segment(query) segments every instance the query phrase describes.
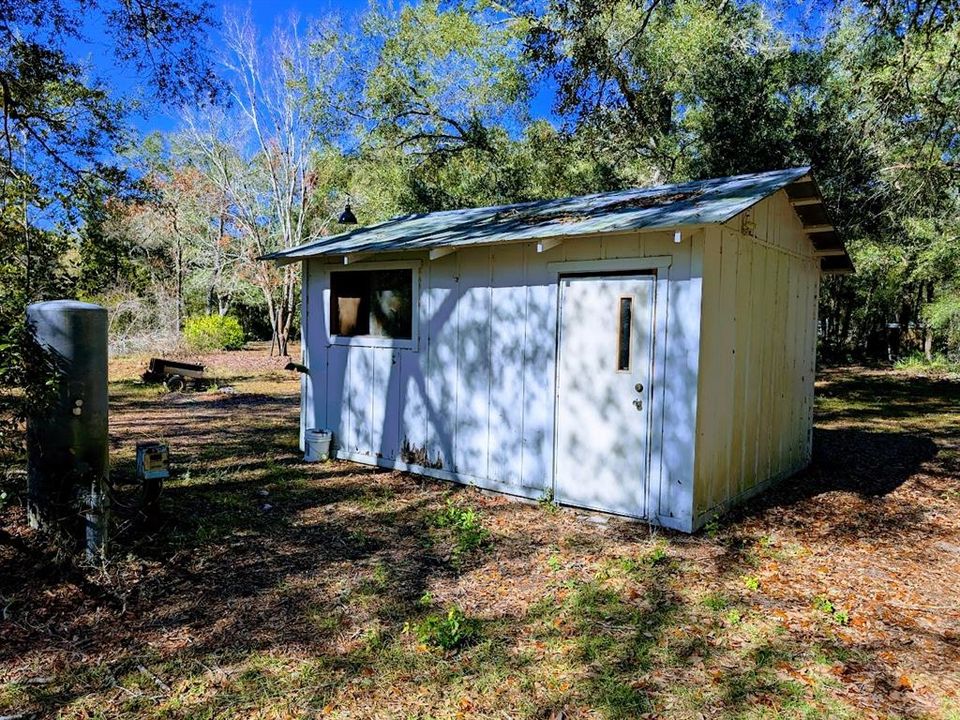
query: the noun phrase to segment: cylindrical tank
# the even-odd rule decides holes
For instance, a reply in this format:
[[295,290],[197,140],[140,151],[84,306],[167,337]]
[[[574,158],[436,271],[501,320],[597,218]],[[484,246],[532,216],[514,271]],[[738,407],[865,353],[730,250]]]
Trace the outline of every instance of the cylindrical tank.
[[105,551],[108,505],[108,466],[107,311],[99,305],[67,300],[32,303],[27,309],[27,322],[33,347],[26,359],[32,377],[49,385],[50,393],[35,404],[27,419],[28,479],[28,518],[32,527],[60,530],[83,535],[88,557]]

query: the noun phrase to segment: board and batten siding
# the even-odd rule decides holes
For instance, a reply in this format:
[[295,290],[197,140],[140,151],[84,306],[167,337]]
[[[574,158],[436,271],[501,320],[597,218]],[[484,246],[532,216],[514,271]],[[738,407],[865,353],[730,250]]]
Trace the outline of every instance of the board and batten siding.
[[356,265],[357,270],[383,262],[414,262],[418,281],[416,343],[410,349],[331,344],[329,336],[329,271],[339,269],[320,258],[305,261],[302,307],[305,328],[302,427],[333,430],[338,457],[428,475],[531,498],[541,497],[553,484],[557,333],[558,263],[627,260],[669,256],[670,266],[658,271],[656,313],[653,414],[661,419],[653,425],[647,469],[653,522],[689,531],[693,519],[693,499],[704,229],[687,229],[677,244],[671,231],[571,238],[540,254],[532,242],[463,249],[432,261],[424,253],[386,254]]
[[816,320],[820,273],[818,259],[784,191],[780,190],[722,226],[708,227],[703,238],[703,287],[697,431],[694,527],[807,465],[811,456],[816,347]]

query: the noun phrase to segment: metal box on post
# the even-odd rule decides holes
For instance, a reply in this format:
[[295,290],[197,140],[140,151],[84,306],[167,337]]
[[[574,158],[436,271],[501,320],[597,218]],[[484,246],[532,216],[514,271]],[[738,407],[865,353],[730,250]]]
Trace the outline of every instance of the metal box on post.
[[165,479],[169,477],[169,450],[167,445],[156,441],[147,441],[137,443],[136,450],[137,476],[141,481]]
[[137,444],[136,451],[137,476],[140,481],[142,490],[142,508],[146,521],[150,524],[155,523],[159,517],[159,502],[162,489],[162,481],[169,477],[169,449],[166,444],[154,441],[146,441]]

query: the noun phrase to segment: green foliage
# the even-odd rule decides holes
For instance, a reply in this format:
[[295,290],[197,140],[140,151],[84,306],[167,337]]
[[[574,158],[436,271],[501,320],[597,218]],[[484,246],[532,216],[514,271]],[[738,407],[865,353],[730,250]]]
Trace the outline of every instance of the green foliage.
[[952,360],[943,355],[935,354],[928,359],[921,353],[914,353],[896,361],[894,367],[898,370],[921,374],[937,374],[960,373],[960,363]]
[[849,615],[847,611],[838,607],[824,595],[818,595],[813,599],[812,604],[816,610],[829,616],[832,621],[840,625],[847,625],[849,622]]
[[[214,90],[213,74],[201,46],[202,29],[210,23],[204,8],[195,11],[180,0],[138,4],[109,0],[92,3],[21,0],[8,0],[0,11],[0,85],[3,89],[0,131],[0,450],[19,448],[23,421],[29,406],[46,403],[49,388],[46,380],[34,380],[27,371],[26,356],[36,365],[24,325],[25,305],[41,300],[76,297],[89,286],[117,282],[114,268],[125,264],[125,255],[103,235],[88,208],[106,208],[108,198],[129,196],[142,190],[120,157],[129,140],[124,121],[129,105],[111,94],[110,89],[93,75],[84,59],[92,47],[88,23],[99,23],[96,52],[108,49],[126,70],[142,71],[158,102],[188,100],[188,87],[202,95]],[[24,393],[9,393],[12,388],[24,389]]]
[[184,328],[184,340],[191,349],[198,351],[229,350],[237,350],[242,349],[244,342],[244,334],[239,322],[235,317],[231,316],[206,315],[204,316],[194,316],[187,319]]
[[726,609],[730,603],[728,599],[721,593],[712,592],[705,595],[702,601],[703,605],[711,610],[718,611]]
[[559,511],[559,508],[556,502],[553,488],[549,488],[538,498],[537,503],[539,507],[549,513],[555,513]]
[[364,30],[369,47],[376,48],[373,63],[362,79],[364,90],[363,107],[374,119],[373,138],[406,150],[450,153],[468,148],[491,152],[490,126],[515,118],[528,89],[523,67],[517,62],[522,35],[518,23],[502,23],[497,14],[469,4],[442,5],[438,0],[427,0],[415,5],[404,5],[397,11],[374,9],[365,17]]
[[416,637],[422,644],[448,651],[457,650],[474,643],[480,638],[481,624],[479,620],[467,617],[458,607],[451,607],[445,615],[433,614],[429,615],[415,626]]
[[720,523],[718,517],[712,517],[704,526],[704,531],[710,539],[715,539],[719,535],[720,529]]
[[670,558],[665,547],[661,544],[657,544],[651,551],[644,556],[644,561],[647,566],[656,566],[666,564]]
[[922,309],[922,317],[934,332],[938,333],[943,340],[947,354],[955,360],[960,360],[960,292],[948,291],[948,292],[927,305]]
[[741,579],[745,588],[749,591],[754,592],[759,591],[761,585],[760,578],[755,575],[743,575]]
[[451,498],[443,508],[433,513],[430,518],[430,523],[436,527],[450,530],[453,535],[453,560],[458,563],[462,561],[467,554],[485,545],[489,541],[490,533],[482,524],[480,513],[472,507],[456,505]]

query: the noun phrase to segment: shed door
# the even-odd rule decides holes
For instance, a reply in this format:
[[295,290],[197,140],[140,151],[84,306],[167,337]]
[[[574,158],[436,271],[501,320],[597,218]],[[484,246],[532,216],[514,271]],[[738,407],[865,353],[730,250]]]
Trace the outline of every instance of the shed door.
[[560,277],[560,338],[559,343],[555,496],[560,503],[638,517],[646,517],[646,462],[650,422],[649,408],[655,275],[587,277]]

